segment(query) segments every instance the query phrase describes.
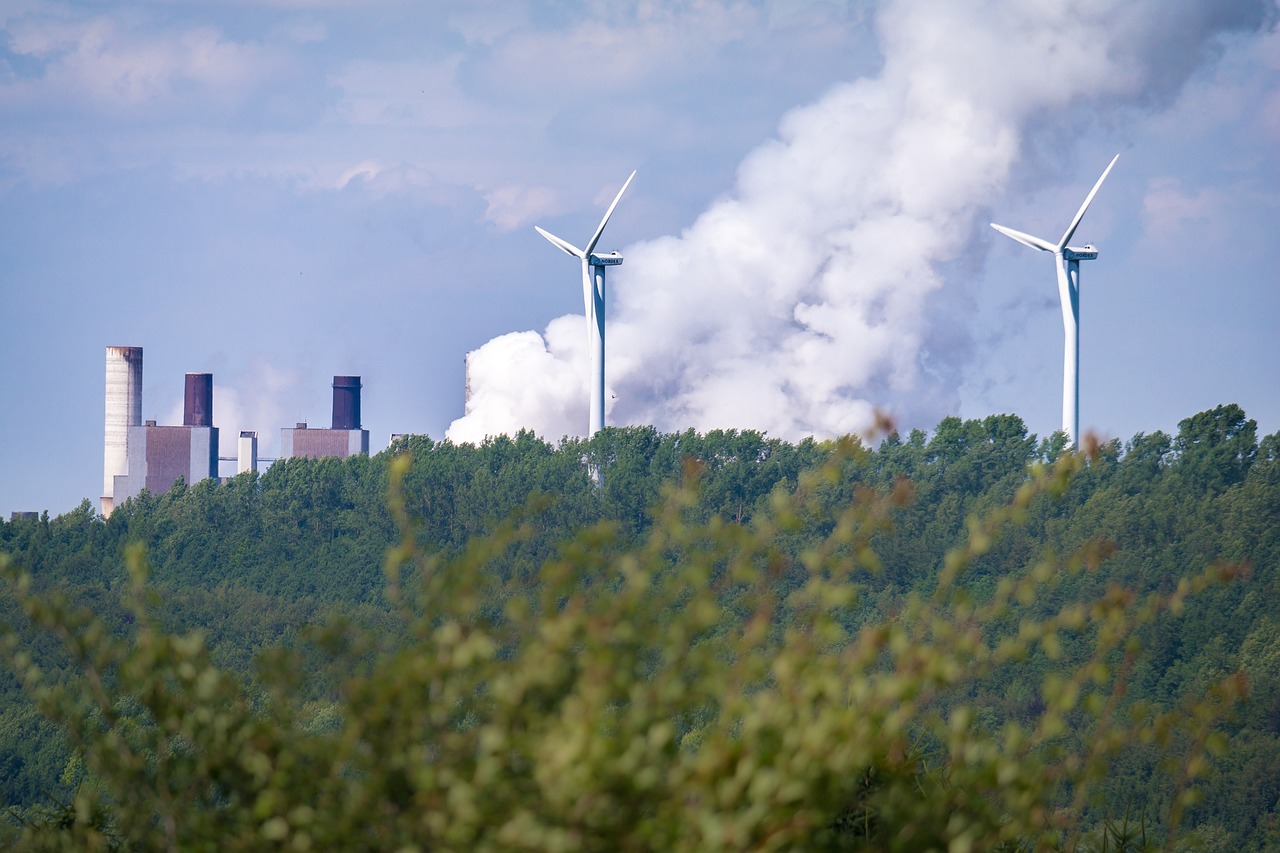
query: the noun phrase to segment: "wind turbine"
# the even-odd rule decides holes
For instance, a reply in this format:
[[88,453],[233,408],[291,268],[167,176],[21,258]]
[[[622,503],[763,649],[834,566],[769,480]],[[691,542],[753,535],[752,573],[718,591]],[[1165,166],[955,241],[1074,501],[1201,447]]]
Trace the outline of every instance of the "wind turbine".
[[1080,248],[1068,246],[1087,209],[1118,158],[1118,153],[1108,165],[1087,196],[1061,239],[1055,244],[1043,239],[993,223],[992,227],[1001,233],[1033,249],[1054,253],[1065,336],[1062,427],[1072,446],[1077,446],[1079,419],[1079,261],[1097,259],[1098,250],[1089,243]]
[[584,249],[579,248],[537,226],[536,231],[561,250],[580,259],[582,266],[583,290],[589,348],[591,359],[589,438],[601,429],[604,423],[605,349],[605,267],[620,265],[624,259],[619,253],[595,254],[595,248],[611,216],[636,173],[634,170],[619,191]]

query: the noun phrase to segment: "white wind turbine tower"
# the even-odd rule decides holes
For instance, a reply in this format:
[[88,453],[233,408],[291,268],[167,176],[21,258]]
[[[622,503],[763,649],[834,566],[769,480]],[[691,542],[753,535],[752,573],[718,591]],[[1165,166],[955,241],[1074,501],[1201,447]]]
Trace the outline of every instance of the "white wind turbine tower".
[[1118,153],[1109,164],[1091,190],[1060,240],[1055,244],[1043,239],[993,223],[992,228],[1025,245],[1038,250],[1054,253],[1065,336],[1062,427],[1072,446],[1077,446],[1079,423],[1079,261],[1097,259],[1098,251],[1094,246],[1087,244],[1080,248],[1068,246],[1087,209],[1118,158]]
[[609,219],[636,173],[634,170],[615,197],[585,248],[581,249],[535,225],[536,231],[561,250],[580,259],[582,266],[584,305],[586,315],[589,349],[591,356],[589,439],[604,426],[605,348],[605,270],[607,266],[621,265],[623,258],[617,251],[602,255],[595,254],[595,248]]

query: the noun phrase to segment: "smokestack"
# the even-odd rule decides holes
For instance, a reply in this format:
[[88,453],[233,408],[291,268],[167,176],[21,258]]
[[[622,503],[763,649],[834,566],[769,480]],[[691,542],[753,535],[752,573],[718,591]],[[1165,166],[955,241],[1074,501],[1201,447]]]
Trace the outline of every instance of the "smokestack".
[[114,501],[114,477],[128,474],[128,427],[141,425],[143,348],[139,347],[107,347],[105,362],[104,488],[102,495],[102,515],[110,515]]
[[360,405],[361,378],[357,376],[333,376],[333,386],[332,430],[361,430]]
[[213,375],[206,373],[187,373],[185,379],[184,426],[213,427]]

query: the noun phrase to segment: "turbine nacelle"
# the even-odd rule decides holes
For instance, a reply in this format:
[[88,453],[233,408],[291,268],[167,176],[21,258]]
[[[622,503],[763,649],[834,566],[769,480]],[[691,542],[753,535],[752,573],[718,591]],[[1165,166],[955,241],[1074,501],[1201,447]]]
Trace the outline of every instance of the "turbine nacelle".
[[1080,247],[1064,247],[1062,253],[1063,259],[1071,261],[1090,260],[1098,258],[1098,252],[1097,248],[1090,244]]
[[604,254],[590,253],[584,251],[551,233],[535,226],[536,230],[550,242],[566,253],[584,261],[591,266],[601,266],[620,265],[623,261],[623,257],[619,252],[615,251]]

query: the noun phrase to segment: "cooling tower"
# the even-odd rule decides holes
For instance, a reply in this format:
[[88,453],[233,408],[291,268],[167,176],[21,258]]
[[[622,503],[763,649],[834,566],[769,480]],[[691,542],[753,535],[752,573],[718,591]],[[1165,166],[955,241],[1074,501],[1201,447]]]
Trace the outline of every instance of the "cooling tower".
[[128,427],[141,425],[141,408],[143,351],[141,347],[107,347],[105,365],[104,485],[102,501],[103,515],[110,515],[114,502],[114,477],[128,474]]
[[361,430],[360,405],[361,381],[360,376],[333,376],[332,430]]
[[213,375],[206,373],[187,373],[185,381],[184,408],[184,426],[213,427]]

